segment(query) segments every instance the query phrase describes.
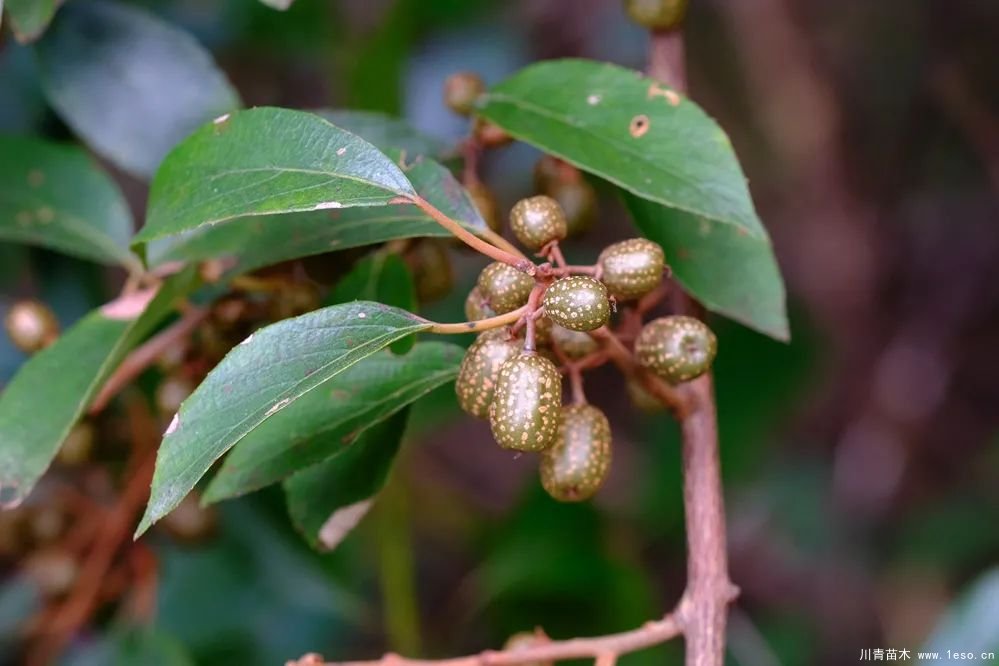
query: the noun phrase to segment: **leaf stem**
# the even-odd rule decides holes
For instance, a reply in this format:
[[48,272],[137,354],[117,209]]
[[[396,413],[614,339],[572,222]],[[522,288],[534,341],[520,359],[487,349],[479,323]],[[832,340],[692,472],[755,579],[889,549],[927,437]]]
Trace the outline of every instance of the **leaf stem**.
[[518,309],[504,314],[480,320],[454,323],[440,323],[432,322],[432,326],[428,332],[439,334],[449,334],[478,333],[515,323],[528,312],[528,304]]
[[[421,196],[415,194],[393,200],[398,203],[410,203],[416,205],[436,222],[449,231],[462,241],[477,251],[495,260],[509,265],[529,275],[534,277],[536,266],[514,247],[503,239],[502,243],[507,249],[501,248],[474,235]],[[490,231],[482,233],[494,240],[500,238],[494,233]]]

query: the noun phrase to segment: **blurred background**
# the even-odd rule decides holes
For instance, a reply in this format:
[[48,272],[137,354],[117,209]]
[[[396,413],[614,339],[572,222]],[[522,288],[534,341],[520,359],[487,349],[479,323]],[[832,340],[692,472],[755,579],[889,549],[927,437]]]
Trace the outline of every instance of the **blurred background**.
[[[793,341],[782,345],[717,317],[711,322],[720,339],[716,375],[732,577],[742,590],[729,628],[729,661],[744,666],[848,663],[865,648],[999,650],[999,238],[999,4],[993,0],[692,0],[686,27],[690,93],[728,131],[746,172],[759,211],[772,236],[789,291]],[[684,588],[685,566],[678,436],[669,417],[635,410],[614,371],[597,371],[589,381],[588,397],[609,413],[616,444],[611,480],[592,503],[559,506],[542,492],[531,460],[514,459],[490,443],[487,424],[461,416],[450,385],[416,405],[401,459],[370,517],[331,555],[315,555],[290,528],[278,488],[221,505],[209,516],[192,509],[196,528],[155,529],[134,566],[148,568],[157,644],[178,663],[272,665],[313,650],[332,658],[376,656],[386,649],[442,657],[499,645],[512,633],[538,626],[559,638],[629,629],[670,609]],[[212,52],[248,106],[350,107],[395,113],[430,134],[455,141],[467,133],[467,121],[448,112],[441,102],[441,83],[453,71],[472,68],[491,84],[536,59],[578,56],[643,68],[648,35],[627,20],[617,0],[298,0],[284,13],[250,0],[159,0],[137,3],[190,32]],[[0,554],[0,663],[25,659],[24,637],[47,600],[38,575],[69,578],[74,561],[38,562],[73,526],[64,498],[49,479],[25,506],[33,547]],[[47,252],[0,244],[0,315],[15,297],[38,296],[53,305],[64,328],[114,293],[120,276]],[[5,35],[0,45],[0,131],[72,138],[42,98],[31,53]],[[487,154],[482,173],[504,210],[531,192],[535,150],[515,145]],[[112,663],[109,654],[130,655],[123,663],[157,663],[101,614],[63,659],[72,664]],[[618,201],[598,183],[599,224],[566,249],[571,259],[592,261],[606,243],[636,234]],[[465,252],[451,251],[454,293],[423,307],[432,318],[457,321],[482,261]],[[622,658],[624,664],[682,663],[682,645],[674,644]],[[108,165],[141,219],[146,185]],[[24,359],[4,338],[0,342],[0,385]],[[104,466],[115,465],[115,423],[102,425]],[[86,483],[110,483],[97,472]]]

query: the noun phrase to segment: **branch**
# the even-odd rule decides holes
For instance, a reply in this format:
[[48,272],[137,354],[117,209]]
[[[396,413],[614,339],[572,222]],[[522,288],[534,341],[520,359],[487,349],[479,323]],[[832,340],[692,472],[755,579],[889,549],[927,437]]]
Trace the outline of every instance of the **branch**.
[[608,655],[618,655],[636,651],[665,642],[681,634],[682,628],[679,620],[674,613],[659,620],[647,622],[643,626],[630,631],[593,638],[578,638],[561,641],[552,641],[529,647],[519,647],[514,650],[486,651],[475,655],[439,660],[408,659],[394,654],[388,654],[377,660],[344,662],[329,662],[324,666],[511,666],[529,663],[583,658],[602,659],[607,663]]
[[516,310],[500,315],[480,320],[452,323],[433,323],[428,333],[445,334],[478,333],[515,323],[528,313],[528,305],[524,305]]

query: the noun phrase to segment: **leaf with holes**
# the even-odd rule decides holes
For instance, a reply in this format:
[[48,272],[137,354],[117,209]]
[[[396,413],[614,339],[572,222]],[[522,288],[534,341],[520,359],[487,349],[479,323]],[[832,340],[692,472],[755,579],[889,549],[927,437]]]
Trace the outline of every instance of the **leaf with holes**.
[[288,477],[283,484],[290,517],[297,528],[314,548],[324,551],[333,550],[368,512],[377,494],[384,485],[399,448],[406,426],[409,409],[403,409],[391,417],[366,429],[352,445],[324,461]]
[[95,150],[132,174],[148,179],[171,148],[202,123],[241,106],[239,97],[207,52],[193,37],[139,7],[103,1],[67,3],[59,12],[48,33],[36,46],[42,86],[53,107],[72,129]]
[[[613,183],[643,202],[641,207],[654,210],[645,201],[666,207],[668,215],[643,214],[638,220],[644,233],[668,247],[697,249],[702,261],[725,258],[727,266],[699,265],[700,275],[686,269],[681,277],[697,298],[714,308],[776,338],[788,338],[783,286],[766,232],[755,211],[742,170],[724,131],[694,103],[658,82],[617,66],[582,60],[558,60],[533,64],[493,88],[482,98],[478,112],[513,135]],[[760,287],[750,298],[740,284]],[[698,234],[701,238],[696,248],[686,242]],[[709,280],[700,277],[717,271],[717,277]]]
[[245,216],[385,205],[398,196],[415,194],[412,186],[398,165],[370,144],[310,113],[274,108],[259,108],[225,115],[197,130],[166,157],[152,182],[146,225],[133,241],[137,244]]
[[363,360],[277,414],[240,441],[226,459],[204,494],[205,502],[215,502],[245,494],[279,481],[293,473],[349,449],[367,428],[389,417],[434,389],[455,379],[464,352],[462,348],[451,343],[425,342],[416,345],[410,353],[400,356],[386,350]]
[[168,427],[158,453],[149,504],[136,532],[136,537],[178,505],[207,471],[225,452],[302,398],[348,368],[402,338],[430,327],[430,322],[410,313],[376,303],[359,301],[325,308],[263,328],[232,350],[184,403]]
[[6,4],[0,1],[0,12],[5,8],[15,37],[20,43],[26,43],[34,41],[45,31],[55,14],[57,7],[57,0],[6,0]]
[[[238,262],[236,270],[243,272],[282,261],[401,238],[431,236],[450,236],[448,232],[412,204],[386,206],[351,208],[238,219],[219,225],[201,228],[187,234],[151,243],[147,251],[150,266],[176,260],[195,261],[230,255]],[[428,158],[419,158],[402,169],[418,193],[451,217],[462,222],[473,233],[485,229],[486,225],[465,190],[445,167]]]
[[33,138],[0,136],[0,241],[11,241],[41,246],[90,260],[136,267],[137,259],[127,250],[132,231],[132,220],[125,200],[111,179],[79,148]]
[[191,269],[167,279],[157,292],[150,290],[123,297],[89,314],[59,338],[54,344],[30,358],[0,395],[0,503],[15,504],[23,500],[47,468],[66,436],[100,388],[127,353],[169,314],[178,299],[192,291],[198,283],[195,270]]

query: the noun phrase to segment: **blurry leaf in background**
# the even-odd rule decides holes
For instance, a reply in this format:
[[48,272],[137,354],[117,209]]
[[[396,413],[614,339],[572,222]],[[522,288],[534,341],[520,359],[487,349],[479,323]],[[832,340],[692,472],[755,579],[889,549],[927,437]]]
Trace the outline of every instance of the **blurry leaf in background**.
[[[411,312],[417,312],[418,305],[413,278],[406,264],[399,255],[377,252],[363,259],[341,280],[337,283],[325,302],[326,306],[357,300],[364,300],[377,302]],[[389,349],[396,354],[404,354],[410,350],[415,342],[415,336],[409,336],[392,344]]]
[[155,541],[161,561],[156,625],[180,639],[199,664],[240,664],[244,666],[270,666],[283,663],[291,656],[311,651],[322,651],[351,634],[372,617],[372,611],[366,599],[354,590],[358,575],[348,575],[343,584],[324,571],[323,560],[309,550],[288,523],[280,504],[274,517],[260,509],[263,497],[257,495],[220,506],[220,534],[210,543],[195,549]]
[[240,98],[213,61],[211,55],[188,34],[137,7],[104,1],[71,2],[62,8],[48,33],[36,46],[43,86],[50,102],[67,124],[90,146],[117,165],[139,177],[150,178],[163,158],[173,146],[204,122],[240,107]]
[[411,162],[419,155],[439,160],[449,157],[455,149],[443,140],[420,132],[405,121],[381,112],[340,109],[318,109],[315,113],[333,124],[359,136],[384,152],[395,151],[404,153],[407,162]]
[[38,80],[36,59],[30,48],[7,45],[0,52],[0,99],[4,100],[0,107],[0,132],[19,134],[30,134],[38,129],[47,113],[47,105]]
[[288,9],[291,5],[294,0],[259,0],[264,4],[272,8],[283,11]]
[[188,270],[166,279],[146,306],[142,301],[143,293],[126,296],[91,313],[61,336],[55,343],[30,358],[0,395],[0,504],[17,504],[23,500],[47,468],[66,436],[100,388],[130,349],[139,343],[173,308],[177,299],[191,292],[197,282],[194,270]]
[[369,510],[377,494],[383,486],[397,454],[406,426],[409,409],[404,409],[391,417],[368,428],[348,447],[324,461],[301,471],[286,479],[283,484],[287,499],[288,511],[294,524],[312,546],[321,550],[333,550]]
[[[789,336],[785,310],[783,283],[770,247],[768,235],[756,213],[746,183],[746,179],[724,131],[694,103],[652,79],[614,65],[582,60],[557,60],[531,65],[490,89],[480,102],[478,112],[514,136],[595,174],[652,203],[669,208],[668,218],[644,213],[637,221],[645,234],[665,246],[670,263],[688,252],[700,252],[697,261],[716,269],[715,261],[727,262],[730,271],[702,273],[681,262],[684,273],[677,276],[704,304],[783,341]],[[740,283],[752,284],[753,290],[741,288]]]
[[72,652],[61,662],[62,666],[129,666],[133,665],[152,666],[193,666],[195,662],[179,640],[155,627],[143,626],[115,627],[81,649]]
[[[195,261],[224,256],[234,256],[238,262],[236,270],[243,272],[286,260],[403,238],[429,236],[446,237],[452,235],[413,205],[392,205],[306,212],[277,216],[258,216],[233,220],[151,243],[148,249],[148,263],[152,266],[175,260]],[[474,233],[487,226],[465,190],[445,167],[428,158],[420,157],[403,169],[416,192]]]
[[933,663],[960,664],[970,659],[949,659],[945,657],[947,652],[973,653],[971,660],[982,664],[981,653],[992,652],[994,657],[983,662],[999,665],[999,621],[999,567],[988,570],[968,586],[957,601],[953,604],[921,650],[941,653],[941,658]]
[[57,0],[6,0],[6,4],[0,3],[0,10],[5,9],[15,37],[20,43],[27,43],[35,40],[43,33],[55,14],[57,7]]
[[260,329],[232,350],[184,403],[167,430],[159,448],[149,504],[136,532],[137,538],[153,523],[177,506],[218,458],[241,440],[321,385],[353,365],[404,337],[429,328],[430,323],[410,313],[376,303],[362,301],[322,309]]
[[132,219],[125,200],[112,180],[79,148],[33,138],[0,136],[0,240],[34,244],[83,258],[105,263],[116,263],[129,267],[137,267],[137,259],[127,250],[132,231]]
[[203,502],[214,502],[240,495],[279,481],[299,470],[318,463],[351,447],[365,430],[391,416],[438,386],[451,382],[456,376],[464,351],[456,345],[440,342],[418,343],[407,355],[397,356],[386,350],[364,359],[276,413],[240,440],[226,459],[205,492]]
[[200,128],[169,153],[158,171],[151,187],[146,224],[133,241],[137,244],[245,216],[385,205],[397,196],[414,194],[413,186],[395,163],[369,143],[308,112],[265,107],[227,114]]

